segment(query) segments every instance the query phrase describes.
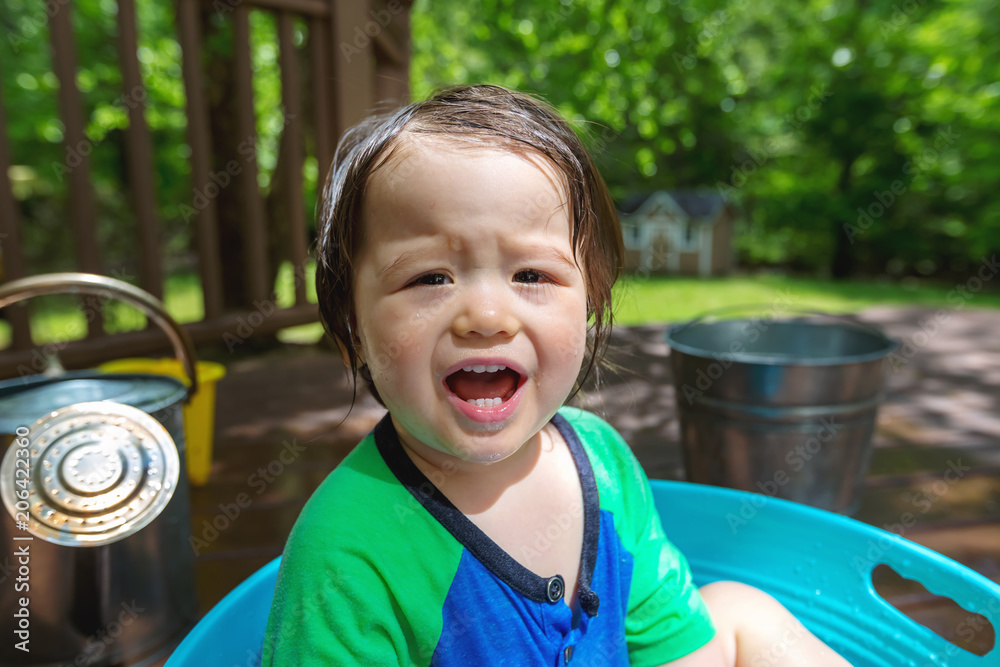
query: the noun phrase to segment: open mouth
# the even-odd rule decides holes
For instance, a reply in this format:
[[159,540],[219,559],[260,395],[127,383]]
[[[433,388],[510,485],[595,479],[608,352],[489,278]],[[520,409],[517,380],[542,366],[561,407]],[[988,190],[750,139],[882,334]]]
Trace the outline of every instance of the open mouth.
[[473,406],[490,408],[499,406],[512,397],[516,392],[521,382],[521,377],[519,373],[502,365],[469,365],[451,374],[445,380],[446,385],[461,400]]

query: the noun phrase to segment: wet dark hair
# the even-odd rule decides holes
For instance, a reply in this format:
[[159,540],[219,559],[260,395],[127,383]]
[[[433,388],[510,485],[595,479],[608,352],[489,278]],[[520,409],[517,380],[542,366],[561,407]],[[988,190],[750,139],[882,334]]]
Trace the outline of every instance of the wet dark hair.
[[572,215],[572,242],[575,259],[584,266],[590,336],[587,345],[589,358],[573,392],[574,396],[605,356],[613,320],[611,288],[621,274],[625,254],[617,213],[605,183],[578,135],[551,105],[526,94],[493,85],[467,85],[445,89],[427,99],[390,112],[374,114],[345,132],[339,143],[321,198],[318,214],[316,286],[320,316],[324,328],[344,352],[356,387],[359,371],[375,398],[384,405],[355,347],[354,278],[353,259],[358,256],[363,238],[363,199],[374,174],[386,166],[398,152],[406,135],[450,138],[473,144],[544,156],[565,179]]

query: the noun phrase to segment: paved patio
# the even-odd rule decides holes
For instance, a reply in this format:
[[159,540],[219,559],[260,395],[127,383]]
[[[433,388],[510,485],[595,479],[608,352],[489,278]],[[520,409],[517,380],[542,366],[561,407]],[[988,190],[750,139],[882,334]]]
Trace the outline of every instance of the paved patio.
[[[940,311],[918,308],[873,308],[860,313],[858,320],[880,326],[904,343],[896,366],[888,375],[887,397],[880,413],[870,470],[857,519],[879,526],[894,524],[909,510],[917,519],[903,534],[1000,582],[1000,337],[1000,311]],[[351,411],[351,388],[338,356],[319,346],[284,346],[257,356],[214,358],[228,364],[229,373],[219,386],[215,459],[209,484],[192,492],[194,536],[207,538],[203,525],[219,513],[219,503],[231,503],[241,492],[251,496],[251,505],[197,554],[197,580],[202,610],[208,610],[239,582],[279,553],[305,499],[382,415],[383,411],[362,389]],[[684,479],[664,325],[617,329],[611,358],[626,369],[620,377],[608,378],[600,393],[583,396],[582,403],[610,420],[630,443],[651,478]],[[890,600],[942,634],[962,643],[955,635],[967,613],[890,572],[879,572],[877,586]],[[988,625],[966,644],[983,652],[995,641]],[[962,474],[945,488],[940,485],[945,473],[953,465],[962,465]],[[930,328],[936,314],[939,327]]]

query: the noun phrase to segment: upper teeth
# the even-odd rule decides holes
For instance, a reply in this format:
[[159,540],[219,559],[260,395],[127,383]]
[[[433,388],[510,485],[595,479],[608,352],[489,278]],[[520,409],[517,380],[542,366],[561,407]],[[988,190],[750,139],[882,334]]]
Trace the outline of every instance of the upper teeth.
[[493,373],[502,370],[506,370],[506,366],[502,365],[471,365],[463,368],[464,371],[469,372],[481,373],[486,372]]

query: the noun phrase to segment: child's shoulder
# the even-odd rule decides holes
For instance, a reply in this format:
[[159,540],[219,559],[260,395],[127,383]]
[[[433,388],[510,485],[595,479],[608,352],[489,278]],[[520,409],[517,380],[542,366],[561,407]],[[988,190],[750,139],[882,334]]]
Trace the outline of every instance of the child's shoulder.
[[[322,547],[342,541],[344,537],[356,534],[360,524],[373,514],[379,515],[384,512],[384,500],[395,495],[389,488],[389,480],[380,469],[381,460],[373,436],[369,434],[332,470],[311,495],[300,513],[292,530],[286,552],[302,547]],[[375,493],[375,488],[383,488],[384,494]]]
[[374,435],[369,433],[355,448],[324,480],[306,503],[291,532],[285,550],[285,557],[303,563],[319,564],[343,558],[346,553],[365,562],[411,552],[414,543],[441,542],[441,535],[430,536],[422,533],[440,533],[439,527],[427,520],[428,515],[411,491],[399,482],[380,454]]
[[608,421],[593,413],[579,408],[564,406],[558,412],[572,428],[590,458],[592,466],[634,467],[637,463],[631,449],[620,434]]
[[611,501],[620,502],[629,500],[637,493],[643,496],[646,483],[645,474],[629,446],[615,428],[604,419],[596,414],[574,407],[564,406],[558,412],[573,429],[588,456],[601,497],[602,507],[608,507]]

